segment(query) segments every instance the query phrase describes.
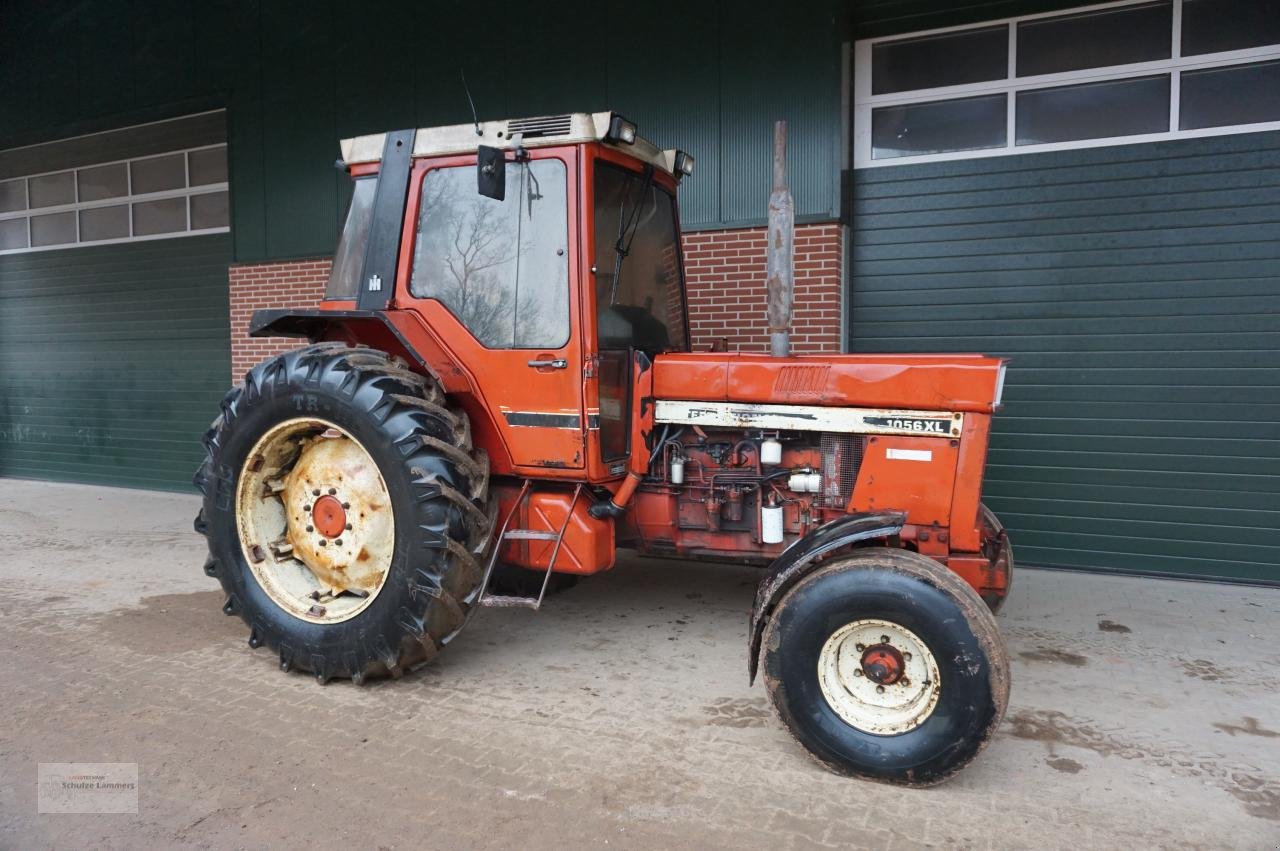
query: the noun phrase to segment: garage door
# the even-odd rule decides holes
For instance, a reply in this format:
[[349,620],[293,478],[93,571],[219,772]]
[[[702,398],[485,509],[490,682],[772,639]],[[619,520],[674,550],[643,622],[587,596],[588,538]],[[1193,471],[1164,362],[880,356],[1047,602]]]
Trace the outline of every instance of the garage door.
[[1280,242],[1280,133],[1256,133],[1186,141],[856,170],[849,343],[854,351],[983,351],[1011,357],[1003,412],[997,419],[989,458],[986,499],[1013,531],[1021,560],[1040,564],[1280,581]]
[[199,439],[217,410],[230,372],[227,272],[231,238],[225,234],[0,255],[0,475],[158,488],[187,489],[201,453]]

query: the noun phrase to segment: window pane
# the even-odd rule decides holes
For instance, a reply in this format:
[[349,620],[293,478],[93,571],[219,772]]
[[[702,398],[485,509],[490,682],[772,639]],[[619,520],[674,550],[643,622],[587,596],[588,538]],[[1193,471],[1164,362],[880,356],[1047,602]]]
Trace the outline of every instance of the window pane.
[[1172,6],[1169,0],[1164,2],[1023,22],[1018,25],[1017,44],[1017,75],[1021,77],[1171,58]]
[[227,178],[226,148],[222,146],[190,152],[188,156],[190,185],[195,186],[226,182]]
[[77,174],[80,201],[93,201],[124,196],[128,194],[128,183],[127,166],[123,163],[80,169]]
[[[675,198],[657,186],[646,186],[642,173],[597,161],[594,174],[595,280],[599,348],[628,351],[634,347],[652,356],[667,350],[685,350],[683,298],[678,237],[675,224]],[[620,264],[617,250],[618,234],[630,223]]]
[[1006,79],[1008,71],[1008,26],[992,27],[918,38],[878,43],[872,48],[872,93],[876,95],[935,87]]
[[137,203],[133,204],[133,232],[136,236],[186,231],[186,198],[178,197]]
[[1248,48],[1280,43],[1280,0],[1184,0],[1182,19],[1182,54],[1186,56]]
[[21,178],[0,183],[0,212],[11,212],[26,209],[26,180]]
[[377,181],[372,176],[355,180],[344,227],[339,239],[326,288],[326,299],[353,299],[357,297],[360,276],[368,238]]
[[1002,93],[997,95],[881,108],[872,111],[872,158],[877,159],[1001,147],[1006,144],[1007,134],[1006,112],[1008,96]]
[[75,203],[75,191],[74,174],[69,171],[56,174],[45,175],[28,179],[31,209]]
[[132,176],[132,194],[141,194],[181,188],[185,187],[185,159],[182,153],[132,161],[130,165]]
[[505,200],[500,202],[477,194],[474,165],[430,171],[423,182],[421,208],[410,289],[414,296],[439,299],[484,346],[496,348],[560,348],[569,337],[566,170],[560,160],[541,160],[526,164],[508,163]]
[[228,193],[224,191],[190,196],[191,230],[224,227],[228,226]]
[[76,220],[74,211],[31,217],[31,240],[32,246],[41,246],[76,242]]
[[27,221],[24,217],[16,219],[0,220],[0,250],[4,250],[27,247]]
[[129,237],[129,207],[123,204],[115,206],[94,208],[80,211],[80,241],[84,242]]
[[1016,110],[1016,136],[1018,145],[1026,145],[1163,132],[1169,130],[1169,76],[1160,76],[1027,91],[1017,93]]
[[1181,80],[1181,98],[1179,127],[1184,130],[1272,121],[1280,121],[1280,61],[1267,62],[1203,70],[1183,72]]

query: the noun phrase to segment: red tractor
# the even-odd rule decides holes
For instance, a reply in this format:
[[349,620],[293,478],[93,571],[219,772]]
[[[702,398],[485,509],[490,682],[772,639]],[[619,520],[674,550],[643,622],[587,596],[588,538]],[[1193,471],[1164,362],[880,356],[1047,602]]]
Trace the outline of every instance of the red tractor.
[[[283,670],[310,671],[319,681],[395,676],[437,655],[481,606],[540,606],[555,576],[593,575],[612,568],[620,545],[647,555],[754,563],[764,568],[747,634],[749,676],[760,673],[782,721],[815,757],[836,772],[907,784],[937,783],[968,763],[991,738],[1007,706],[1010,669],[993,613],[1008,592],[1012,561],[1007,533],[979,500],[991,418],[1000,403],[1004,362],[980,355],[787,355],[789,264],[771,259],[772,355],[690,350],[676,194],[694,162],[684,151],[658,150],[618,114],[598,112],[393,132],[342,141],[343,162],[355,185],[324,301],[315,309],[255,313],[251,335],[305,337],[309,344],[261,362],[229,393],[205,438],[207,456],[194,479],[205,498],[195,525],[210,544],[205,570],[226,590],[225,612],[246,620],[250,646],[273,649]],[[771,250],[789,246],[789,195],[779,187],[772,201]]]

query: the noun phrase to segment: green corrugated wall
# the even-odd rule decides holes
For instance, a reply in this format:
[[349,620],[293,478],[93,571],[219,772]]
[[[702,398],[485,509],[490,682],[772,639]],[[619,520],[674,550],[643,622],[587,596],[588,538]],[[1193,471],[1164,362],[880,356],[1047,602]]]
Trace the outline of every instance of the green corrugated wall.
[[223,234],[0,256],[0,475],[186,490],[202,453],[199,440],[217,411],[230,372],[227,273],[231,238]]
[[214,107],[227,106],[234,257],[240,263],[325,255],[332,251],[350,180],[333,168],[341,137],[390,129],[464,122],[472,118],[459,75],[464,68],[481,119],[613,108],[638,122],[641,133],[666,146],[679,146],[696,155],[698,171],[681,192],[685,226],[715,227],[763,223],[769,183],[772,120],[790,121],[793,188],[800,220],[831,221],[839,215],[841,44],[847,37],[847,14],[840,0],[786,4],[721,0],[653,8],[588,0],[543,4],[498,0],[483,4],[369,2],[353,6],[329,0],[140,0],[123,5],[103,0],[0,0],[0,142],[1,148]]
[[1011,357],[1003,411],[996,420],[987,470],[987,501],[1012,530],[1019,559],[1031,563],[1280,581],[1280,167],[1280,133],[1260,133],[1162,143],[859,170],[854,176],[849,343],[854,351],[981,351]]

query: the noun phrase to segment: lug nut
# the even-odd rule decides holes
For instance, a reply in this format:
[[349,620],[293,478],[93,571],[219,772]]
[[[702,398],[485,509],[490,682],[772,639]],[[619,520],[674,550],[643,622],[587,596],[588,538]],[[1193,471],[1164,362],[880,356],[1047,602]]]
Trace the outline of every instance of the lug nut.
[[886,635],[882,635],[880,639],[881,643],[888,644],[890,643],[890,638]]
[[322,538],[319,542],[319,546],[323,547],[327,545],[327,542],[323,539]]
[[306,526],[306,531],[309,533],[314,532],[314,527],[310,525]]
[[321,492],[320,491],[319,489],[313,489],[312,494],[315,496],[319,496]]
[[350,506],[351,507],[349,502],[344,502],[343,501],[342,506],[344,510],[350,510]]
[[882,685],[878,685],[876,689],[877,693],[884,693],[885,689],[886,688]]
[[859,668],[854,670],[854,675],[858,677],[862,677],[864,675],[862,670]]
[[320,617],[325,615],[326,611],[325,607],[317,604],[310,607],[308,611],[309,614],[316,617]]
[[909,661],[912,659],[912,654],[909,652],[905,652],[904,650],[903,654],[904,660]]
[[329,496],[330,495],[336,495],[336,489],[331,487],[328,491]]
[[353,530],[353,527],[351,523],[347,523],[345,527],[346,530],[349,531]]
[[865,645],[861,643],[856,643],[855,646],[856,650],[860,652],[866,649]]
[[303,511],[308,513],[312,511],[312,506],[308,504],[303,506]]
[[899,680],[899,683],[903,686],[910,686],[910,679],[904,677]]
[[338,546],[342,546],[342,542],[343,543],[341,538],[337,538],[335,541],[335,545]]

